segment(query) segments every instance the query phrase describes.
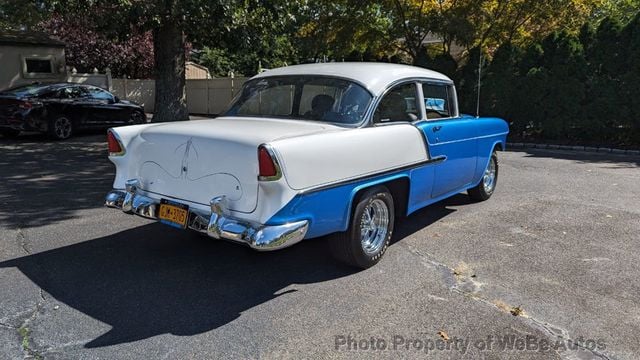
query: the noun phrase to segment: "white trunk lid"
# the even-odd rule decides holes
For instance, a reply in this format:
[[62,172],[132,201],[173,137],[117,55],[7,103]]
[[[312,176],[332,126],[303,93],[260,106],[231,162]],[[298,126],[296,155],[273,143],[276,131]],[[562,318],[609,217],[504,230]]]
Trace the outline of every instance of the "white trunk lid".
[[314,122],[224,117],[218,119],[155,124],[147,127],[139,135],[132,149],[126,149],[132,156],[129,169],[135,172],[144,190],[166,197],[208,205],[209,201],[215,196],[226,195],[230,203],[230,210],[247,213],[253,212],[257,205],[258,183],[257,179],[258,173],[257,149],[260,144],[283,138],[299,136],[339,128],[334,126]]

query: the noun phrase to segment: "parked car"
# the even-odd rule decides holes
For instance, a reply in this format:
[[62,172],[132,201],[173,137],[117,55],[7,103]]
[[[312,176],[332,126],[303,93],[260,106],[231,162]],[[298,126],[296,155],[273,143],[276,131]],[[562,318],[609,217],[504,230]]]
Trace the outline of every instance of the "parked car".
[[196,230],[215,238],[243,243],[257,250],[281,249],[303,240],[329,235],[330,248],[337,258],[351,265],[364,268],[374,265],[385,253],[393,232],[395,219],[466,190],[473,200],[486,200],[494,193],[498,176],[498,150],[504,150],[508,128],[504,120],[459,115],[454,85],[448,77],[434,71],[403,65],[367,63],[329,63],[293,66],[266,71],[250,79],[225,113],[217,119],[120,127],[108,130],[109,159],[117,166],[113,188],[106,197],[106,205],[177,227]]
[[54,139],[61,140],[71,137],[76,130],[91,128],[106,128],[119,125],[146,123],[146,117],[142,107],[130,101],[121,100],[109,92],[94,86],[69,83],[56,83],[54,84],[35,84],[18,87],[0,92],[0,135],[7,137],[16,137],[23,131],[33,131],[47,133]]

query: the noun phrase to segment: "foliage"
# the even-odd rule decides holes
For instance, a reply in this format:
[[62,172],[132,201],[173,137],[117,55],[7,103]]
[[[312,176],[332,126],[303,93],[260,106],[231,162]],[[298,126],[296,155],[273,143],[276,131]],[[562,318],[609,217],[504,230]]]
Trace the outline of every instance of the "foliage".
[[236,9],[233,22],[233,30],[228,34],[220,45],[227,45],[214,47],[205,46],[193,59],[210,68],[213,74],[217,76],[226,76],[230,71],[238,75],[251,75],[256,74],[260,65],[264,68],[274,68],[297,62],[297,52],[288,35],[293,29],[292,7],[281,6],[276,9],[271,9],[263,7],[241,7]]
[[55,15],[38,24],[36,28],[58,38],[66,43],[66,61],[68,66],[74,67],[80,72],[90,72],[96,67],[101,73],[108,67],[111,71],[113,77],[149,78],[153,76],[153,43],[151,33],[131,34],[125,39],[110,38],[94,30],[85,17],[64,17],[60,15]]
[[46,18],[50,10],[50,6],[49,2],[41,0],[0,0],[0,30],[26,30],[37,24],[37,23]]
[[[504,117],[511,122],[512,137],[522,140],[542,140],[572,143],[586,143],[628,146],[640,144],[640,107],[637,99],[640,93],[640,12],[633,20],[624,26],[618,21],[607,18],[602,20],[596,29],[593,25],[584,26],[578,35],[565,32],[552,33],[541,41],[522,48],[506,43],[496,51],[490,64],[485,68],[482,91],[482,113]],[[462,67],[459,73],[462,96],[472,96],[475,89],[465,86],[476,73]],[[462,110],[469,111],[470,101],[461,101]],[[478,58],[472,51],[470,63]]]

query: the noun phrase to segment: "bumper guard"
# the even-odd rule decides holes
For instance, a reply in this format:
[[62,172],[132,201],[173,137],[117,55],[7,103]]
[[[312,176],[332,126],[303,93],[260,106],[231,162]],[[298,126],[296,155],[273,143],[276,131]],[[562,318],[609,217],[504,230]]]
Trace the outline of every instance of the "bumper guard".
[[[279,225],[266,225],[253,223],[230,216],[224,195],[212,198],[210,204],[211,211],[206,214],[198,210],[190,209],[187,227],[206,234],[214,239],[225,239],[240,243],[244,243],[255,250],[264,251],[278,250],[293,245],[303,239],[308,229],[308,221],[306,220]],[[134,214],[151,219],[158,219],[158,206],[160,201],[139,193],[139,180],[128,180],[124,191],[115,189],[109,192],[105,199],[105,206],[113,208],[117,208],[128,214]]]

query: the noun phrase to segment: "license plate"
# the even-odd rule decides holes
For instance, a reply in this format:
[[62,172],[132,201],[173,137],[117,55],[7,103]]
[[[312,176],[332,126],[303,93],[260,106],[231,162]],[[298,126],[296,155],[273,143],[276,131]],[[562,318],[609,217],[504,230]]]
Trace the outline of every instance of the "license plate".
[[161,199],[158,215],[159,221],[167,225],[183,229],[187,227],[188,216],[189,214],[188,209],[188,205],[178,203],[164,199]]

